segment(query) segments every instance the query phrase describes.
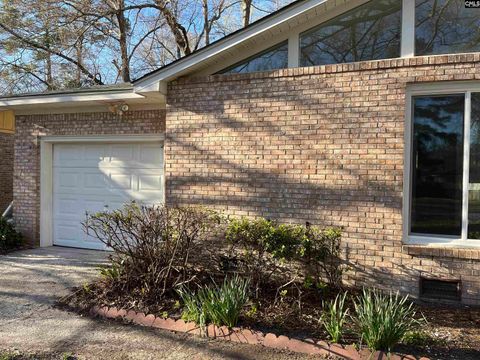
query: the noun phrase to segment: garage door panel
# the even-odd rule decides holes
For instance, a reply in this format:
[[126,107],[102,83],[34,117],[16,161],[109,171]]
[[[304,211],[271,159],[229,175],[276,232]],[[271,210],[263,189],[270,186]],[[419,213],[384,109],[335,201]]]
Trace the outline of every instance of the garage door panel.
[[146,144],[137,143],[133,144],[114,144],[70,144],[54,145],[53,187],[54,239],[54,244],[67,246],[97,249],[104,249],[104,245],[91,235],[85,234],[82,224],[86,219],[86,213],[95,213],[106,209],[114,210],[133,200],[148,205],[159,204],[163,202],[163,187],[164,181],[163,158],[163,149],[160,143]]
[[54,165],[62,163],[67,163],[70,161],[81,160],[83,157],[83,145],[55,145],[57,150],[54,155]]
[[109,187],[114,190],[133,190],[133,182],[132,175],[129,174],[127,175],[116,173],[111,173],[109,179]]
[[80,158],[78,159],[81,160],[98,163],[104,161],[105,153],[105,146],[103,145],[99,145],[89,144],[91,145],[86,145],[82,146],[82,150],[79,154]]
[[55,180],[57,181],[58,187],[58,191],[71,191],[79,187],[80,186],[79,179],[80,181],[78,174],[77,174],[73,172],[69,172],[61,171],[63,172],[58,172]]
[[64,221],[61,225],[57,226],[55,230],[57,240],[70,241],[76,241],[77,239],[77,233],[78,229],[76,224],[75,221]]
[[54,215],[59,216],[71,215],[75,216],[78,215],[78,201],[75,199],[66,199],[59,197],[57,197],[57,199],[54,204],[54,208],[58,210],[61,210],[61,212],[58,212]]
[[[96,172],[88,170],[84,170],[86,171],[83,174],[83,183],[82,190],[93,191],[100,189],[104,189],[105,188],[105,184],[107,180],[107,176],[104,174],[100,172]],[[82,169],[78,169],[78,171],[82,171]]]
[[163,152],[158,152],[153,145],[145,145],[141,147],[140,148],[140,156],[139,161],[143,164],[147,165],[147,167],[149,166],[154,167],[159,164],[163,164]]
[[91,199],[85,199],[82,203],[82,211],[80,214],[84,216],[84,220],[86,219],[87,213],[89,214],[93,214],[99,212],[104,211],[106,206],[107,205],[105,200]]
[[131,162],[136,160],[135,152],[137,146],[132,146],[128,144],[123,144],[121,145],[114,145],[111,147],[110,156],[110,162],[115,163],[115,162],[120,163],[126,163]]
[[63,223],[64,220],[68,221],[72,221],[76,224],[79,220],[82,222],[86,219],[87,213],[90,214],[105,210],[105,201],[96,199],[88,200],[84,199],[80,200],[60,199],[62,200],[55,200],[53,205],[54,211],[55,220],[59,223]]
[[139,179],[138,188],[139,191],[145,191],[158,190],[163,182],[163,176],[161,175],[155,175],[141,174],[143,175],[139,175]]
[[79,167],[96,167],[104,161],[105,151],[104,146],[95,145],[89,144],[91,145],[55,145],[56,150],[54,153],[54,159],[53,163],[54,167],[62,166],[62,168]]

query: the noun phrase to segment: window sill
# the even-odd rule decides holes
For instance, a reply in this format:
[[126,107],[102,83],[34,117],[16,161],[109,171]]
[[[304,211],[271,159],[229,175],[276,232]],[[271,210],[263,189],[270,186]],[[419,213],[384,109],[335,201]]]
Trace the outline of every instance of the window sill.
[[411,256],[422,256],[443,257],[461,259],[476,260],[480,260],[480,248],[470,248],[452,247],[437,245],[432,246],[422,245],[403,245],[403,249]]

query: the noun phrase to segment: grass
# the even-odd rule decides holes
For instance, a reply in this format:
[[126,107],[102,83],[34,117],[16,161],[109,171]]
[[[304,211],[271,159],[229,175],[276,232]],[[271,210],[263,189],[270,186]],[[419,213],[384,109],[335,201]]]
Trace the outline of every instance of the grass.
[[236,276],[230,279],[226,278],[220,288],[216,285],[207,287],[200,287],[197,292],[192,292],[186,288],[181,288],[177,291],[183,302],[184,306],[182,317],[184,320],[193,321],[202,326],[211,323],[220,326],[225,325],[229,327],[234,327],[237,323],[242,309],[248,301],[249,296],[249,281]]
[[372,350],[380,350],[389,351],[405,337],[409,332],[413,331],[423,323],[416,318],[416,311],[413,304],[408,301],[408,296],[402,297],[398,294],[384,294],[377,290],[364,290],[361,295],[357,297],[354,305],[355,309],[355,313],[354,317],[359,333],[361,340]]
[[341,340],[343,333],[345,323],[348,317],[349,310],[350,309],[346,308],[345,302],[347,295],[347,291],[342,295],[338,294],[335,299],[324,304],[323,308],[325,312],[321,318],[321,322],[333,342],[337,343]]

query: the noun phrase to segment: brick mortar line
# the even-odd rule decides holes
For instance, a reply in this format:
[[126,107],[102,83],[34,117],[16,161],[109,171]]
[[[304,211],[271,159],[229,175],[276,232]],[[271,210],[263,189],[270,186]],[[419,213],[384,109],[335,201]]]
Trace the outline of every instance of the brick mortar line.
[[[118,309],[115,307],[105,307],[95,306],[90,309],[91,316],[99,316],[104,318],[115,319],[122,318],[138,325],[172,331],[204,336],[220,340],[229,341],[253,345],[260,345],[274,349],[287,350],[294,352],[307,354],[311,355],[334,356],[344,359],[353,360],[373,359],[380,360],[384,359],[395,360],[417,360],[417,356],[409,355],[402,356],[394,353],[390,354],[379,351],[372,353],[369,349],[364,349],[357,351],[353,345],[344,346],[339,344],[329,343],[322,341],[316,341],[309,339],[301,340],[292,338],[282,335],[278,336],[272,333],[265,333],[237,327],[231,328],[224,326],[208,325],[203,329],[193,322],[186,322],[180,319],[165,318],[157,317],[152,314],[147,314],[130,310]],[[422,357],[418,360],[430,360],[426,357]]]

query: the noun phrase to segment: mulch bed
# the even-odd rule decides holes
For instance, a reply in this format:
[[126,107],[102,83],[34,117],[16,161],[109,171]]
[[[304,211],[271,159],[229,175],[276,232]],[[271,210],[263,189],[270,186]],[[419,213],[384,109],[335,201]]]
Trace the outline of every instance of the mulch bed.
[[474,360],[480,359],[480,307],[452,306],[425,303],[417,305],[418,309],[423,313],[428,322],[423,331],[429,336],[425,339],[420,339],[419,343],[408,346],[399,346],[397,351],[403,351],[415,355],[422,353],[433,359],[447,359]]
[[[288,288],[286,294],[279,295],[276,284],[269,287],[264,287],[258,301],[252,300],[241,316],[238,326],[267,333],[287,336],[291,338],[322,340],[328,339],[328,335],[323,329],[319,321],[322,311],[321,304],[323,300],[331,299],[337,294],[333,291],[308,289],[302,289],[298,286]],[[480,308],[474,308],[418,304],[417,308],[427,319],[428,323],[422,330],[420,337],[412,339],[408,345],[399,345],[394,351],[398,353],[429,357],[433,359],[450,359],[475,360],[480,359]],[[143,304],[134,298],[117,295],[113,296],[105,296],[104,291],[95,284],[75,289],[72,295],[62,299],[58,304],[69,309],[86,313],[95,305],[105,306],[137,311],[162,317],[177,319],[181,318],[181,310],[176,294],[172,294],[161,302],[154,304]],[[349,321],[343,341],[344,345],[358,344],[359,340],[353,331],[353,324]],[[356,292],[351,290],[352,295]]]

